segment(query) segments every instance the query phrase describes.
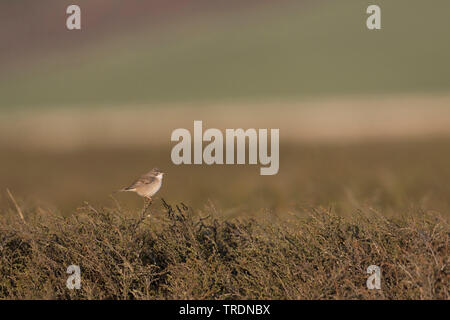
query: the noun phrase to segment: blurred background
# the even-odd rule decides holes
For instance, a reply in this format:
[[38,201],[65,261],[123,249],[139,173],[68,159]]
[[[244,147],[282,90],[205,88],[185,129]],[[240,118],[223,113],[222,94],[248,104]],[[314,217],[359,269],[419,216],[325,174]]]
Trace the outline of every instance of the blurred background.
[[[280,214],[315,205],[331,206],[344,215],[367,205],[386,214],[402,213],[412,209],[436,210],[448,215],[450,204],[450,41],[450,2],[446,0],[382,0],[372,1],[350,0],[239,0],[151,0],[2,1],[0,6],[0,207],[12,207],[5,193],[7,187],[26,208],[49,208],[68,214],[85,202],[113,206],[110,194],[156,165],[167,173],[160,195],[170,202],[183,202],[198,209],[213,204],[231,216],[267,211]],[[259,165],[231,166],[174,166],[170,159],[170,133],[177,128],[193,129],[193,120],[203,120],[204,128],[280,128],[280,170],[277,176],[259,176]],[[81,6],[82,31],[66,30],[66,9],[71,3]],[[371,31],[366,28],[366,8],[377,3],[382,9],[382,30]],[[120,194],[115,197],[126,208],[137,208],[143,203],[135,194]]]

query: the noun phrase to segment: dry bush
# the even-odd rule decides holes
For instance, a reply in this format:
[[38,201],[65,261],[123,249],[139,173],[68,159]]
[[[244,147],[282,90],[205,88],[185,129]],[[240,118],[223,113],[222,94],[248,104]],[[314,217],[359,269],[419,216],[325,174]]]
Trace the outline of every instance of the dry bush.
[[[9,212],[0,215],[0,298],[9,299],[331,299],[449,299],[449,230],[447,221],[436,215],[423,213],[395,219],[388,219],[374,212],[358,212],[351,218],[342,218],[322,208],[312,209],[308,218],[293,217],[283,221],[269,215],[264,219],[237,219],[226,221],[216,218],[215,209],[208,209],[211,216],[202,218],[182,204],[173,207],[164,202],[164,212],[152,212],[151,216],[133,216],[121,211],[120,207],[98,210],[87,204],[78,213],[68,217],[47,213],[26,213],[26,223]],[[79,291],[66,289],[67,267],[73,263],[81,267],[82,287]],[[371,264],[380,265],[382,272],[382,290],[368,290],[366,268]]]

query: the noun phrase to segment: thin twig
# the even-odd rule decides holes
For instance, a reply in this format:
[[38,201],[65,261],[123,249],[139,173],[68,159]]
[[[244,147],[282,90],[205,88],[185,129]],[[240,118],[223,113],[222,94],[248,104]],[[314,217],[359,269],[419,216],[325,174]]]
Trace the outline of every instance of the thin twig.
[[152,200],[145,198],[144,199],[144,207],[141,214],[142,218],[145,218],[145,215],[148,209],[152,203]]
[[115,197],[111,194],[110,197],[115,203],[117,208],[120,213],[122,213],[122,209],[119,203]]
[[18,214],[22,221],[26,224],[26,222],[24,218],[24,216],[20,208],[14,198],[12,194],[8,188],[6,190],[11,200],[15,206]]

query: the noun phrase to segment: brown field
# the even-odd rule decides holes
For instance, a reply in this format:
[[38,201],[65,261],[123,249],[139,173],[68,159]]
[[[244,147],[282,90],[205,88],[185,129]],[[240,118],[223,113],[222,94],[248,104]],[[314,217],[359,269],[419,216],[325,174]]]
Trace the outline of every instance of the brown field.
[[155,146],[169,147],[171,132],[177,128],[186,128],[192,131],[194,120],[203,120],[204,128],[279,128],[282,141],[294,143],[334,143],[365,142],[369,140],[416,139],[450,135],[450,95],[411,95],[398,95],[355,96],[315,99],[241,102],[165,104],[106,106],[75,105],[71,108],[27,110],[18,109],[0,113],[0,147],[38,151],[70,151],[96,148],[137,148],[149,150]]
[[[63,111],[50,110],[37,113],[30,111],[5,112],[0,117],[0,147],[4,156],[0,159],[0,190],[8,188],[28,208],[49,207],[69,213],[86,200],[97,205],[112,205],[109,195],[155,165],[168,173],[160,194],[170,202],[183,201],[200,209],[211,200],[230,214],[267,208],[279,213],[301,206],[319,205],[332,206],[341,213],[352,211],[356,206],[366,204],[383,209],[385,214],[407,209],[413,206],[436,210],[446,215],[449,207],[449,152],[450,122],[450,96],[387,96],[375,98],[346,98],[258,104],[204,104],[180,106],[155,106],[151,108],[137,107],[85,110],[75,109]],[[193,131],[193,120],[203,120],[203,128],[280,128],[280,171],[276,176],[259,176],[259,165],[211,166],[186,165],[174,166],[170,158],[170,135],[174,129],[182,127]],[[121,195],[117,198],[131,209],[141,206],[141,200],[131,194]],[[6,205],[10,202],[5,198],[1,202]]]
[[[227,216],[254,215],[258,212],[268,210],[277,215],[302,208],[319,205],[327,207],[331,206],[340,214],[350,214],[361,206],[371,206],[380,210],[387,215],[397,215],[415,208],[438,211],[445,216],[449,216],[450,200],[450,170],[448,166],[450,159],[449,140],[442,138],[428,140],[354,143],[350,144],[281,144],[280,172],[274,176],[259,176],[259,165],[233,166],[175,166],[170,161],[170,149],[153,147],[149,150],[137,149],[93,149],[73,152],[55,153],[40,153],[9,150],[0,167],[2,198],[2,207],[11,207],[11,203],[4,191],[8,187],[26,210],[33,210],[39,207],[69,214],[86,201],[96,206],[112,206],[115,202],[109,197],[113,192],[126,185],[153,166],[158,166],[167,173],[162,190],[157,194],[171,203],[183,202],[200,210],[211,201],[223,210]],[[129,210],[141,209],[142,200],[134,194],[117,194],[116,198]]]

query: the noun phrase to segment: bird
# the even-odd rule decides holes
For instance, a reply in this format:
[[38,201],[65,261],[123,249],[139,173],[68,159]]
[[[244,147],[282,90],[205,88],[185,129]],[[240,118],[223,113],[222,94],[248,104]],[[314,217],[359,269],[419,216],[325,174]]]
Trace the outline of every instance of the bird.
[[164,173],[157,168],[153,168],[152,170],[142,175],[129,186],[125,188],[119,190],[118,192],[136,192],[140,196],[144,198],[144,202],[149,201],[151,204],[153,195],[155,195],[160,189],[162,185],[162,181]]

